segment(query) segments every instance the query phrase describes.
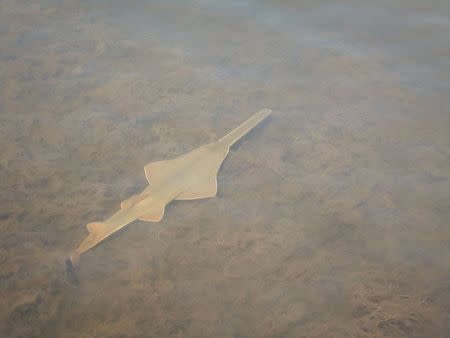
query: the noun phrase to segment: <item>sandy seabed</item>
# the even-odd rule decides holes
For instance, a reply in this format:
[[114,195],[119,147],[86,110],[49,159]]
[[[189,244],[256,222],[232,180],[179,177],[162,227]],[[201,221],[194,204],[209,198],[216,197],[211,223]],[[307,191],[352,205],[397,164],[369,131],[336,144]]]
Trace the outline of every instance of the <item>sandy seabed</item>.
[[[0,337],[450,337],[450,3],[446,1],[291,1],[112,1],[0,0]],[[118,209],[120,202],[146,186],[143,168],[148,162],[175,157],[220,137],[261,108],[273,108],[272,117],[233,148],[218,175],[219,195],[213,199],[171,203],[161,223],[136,222],[83,256],[75,276],[66,272],[65,259],[87,234],[85,224],[107,218]]]

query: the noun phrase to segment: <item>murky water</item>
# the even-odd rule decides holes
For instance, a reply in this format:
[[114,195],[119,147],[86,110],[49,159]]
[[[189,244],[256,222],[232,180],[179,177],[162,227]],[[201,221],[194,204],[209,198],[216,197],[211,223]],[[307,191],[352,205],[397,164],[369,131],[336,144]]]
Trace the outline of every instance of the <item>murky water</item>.
[[[0,0],[0,336],[7,337],[446,337],[450,335],[450,7],[449,1],[257,1],[50,1]],[[214,199],[171,203],[161,223],[136,222],[83,256],[75,277],[66,273],[65,259],[86,235],[85,224],[111,216],[122,200],[145,188],[144,165],[152,161],[171,158],[219,138],[258,110],[266,107],[275,110],[271,118],[232,149],[219,174],[219,195]]]

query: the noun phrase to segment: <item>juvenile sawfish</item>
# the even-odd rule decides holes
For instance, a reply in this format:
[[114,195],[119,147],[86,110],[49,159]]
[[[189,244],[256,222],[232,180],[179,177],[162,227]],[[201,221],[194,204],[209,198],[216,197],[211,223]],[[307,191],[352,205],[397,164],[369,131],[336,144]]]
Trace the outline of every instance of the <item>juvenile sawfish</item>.
[[217,174],[232,145],[262,121],[271,113],[271,109],[262,109],[235,129],[217,141],[197,148],[188,153],[170,160],[160,161],[150,163],[144,167],[146,177],[149,184],[142,192],[129,198],[121,203],[121,209],[103,222],[95,222],[87,224],[88,235],[70,257],[72,265],[76,265],[81,254],[92,248],[111,235],[137,219],[150,222],[157,222],[161,220],[164,214],[165,206],[173,200],[192,200],[217,196]]

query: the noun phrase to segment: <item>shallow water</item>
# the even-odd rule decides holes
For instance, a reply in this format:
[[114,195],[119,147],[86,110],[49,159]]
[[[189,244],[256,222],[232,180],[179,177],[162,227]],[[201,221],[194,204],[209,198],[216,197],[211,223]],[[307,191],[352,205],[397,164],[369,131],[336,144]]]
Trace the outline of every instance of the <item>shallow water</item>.
[[[0,336],[8,337],[450,337],[450,9],[449,1],[292,1],[102,1],[26,1],[0,0],[0,298]],[[213,199],[171,203],[161,223],[136,222],[83,256],[75,276],[67,273],[65,259],[86,235],[85,223],[106,218],[118,209],[120,201],[146,187],[143,166],[151,161],[171,158],[219,138],[257,111],[265,107],[274,109],[272,117],[233,148],[219,173],[219,195]]]

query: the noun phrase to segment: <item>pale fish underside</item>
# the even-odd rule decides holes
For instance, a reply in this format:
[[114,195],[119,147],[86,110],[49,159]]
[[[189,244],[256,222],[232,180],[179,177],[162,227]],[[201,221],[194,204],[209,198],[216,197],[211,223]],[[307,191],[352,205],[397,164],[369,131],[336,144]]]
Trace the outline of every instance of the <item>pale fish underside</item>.
[[142,192],[129,198],[121,203],[121,209],[103,222],[95,222],[87,224],[88,235],[70,257],[72,264],[77,264],[80,254],[92,248],[112,234],[137,219],[152,222],[159,222],[163,217],[165,206],[173,200],[191,200],[217,196],[217,173],[231,146],[267,117],[271,113],[271,109],[263,109],[216,142],[202,146],[188,153],[170,160],[153,162],[145,166],[145,174],[149,184]]

